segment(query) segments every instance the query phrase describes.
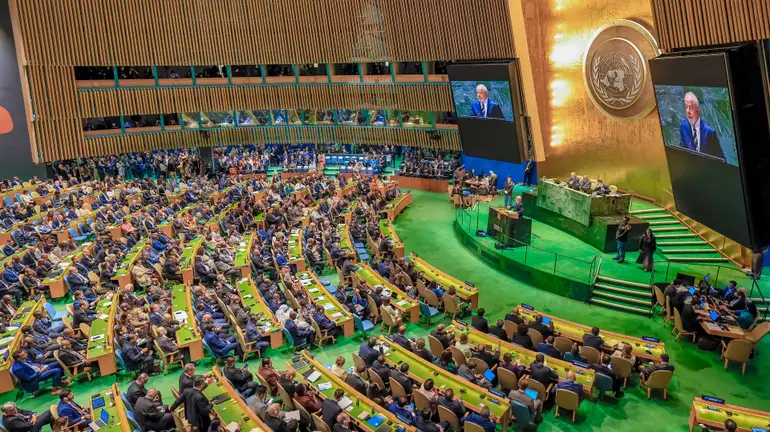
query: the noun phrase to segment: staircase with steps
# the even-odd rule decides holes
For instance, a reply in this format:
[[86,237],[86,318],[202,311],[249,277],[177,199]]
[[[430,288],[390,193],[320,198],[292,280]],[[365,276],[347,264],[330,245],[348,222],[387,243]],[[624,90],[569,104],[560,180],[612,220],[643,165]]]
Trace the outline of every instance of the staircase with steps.
[[589,303],[647,316],[651,315],[653,300],[653,292],[649,285],[610,278],[599,275],[594,285],[594,288]]
[[708,263],[722,263],[730,261],[694,233],[664,208],[656,207],[633,210],[629,213],[648,222],[653,233],[657,239],[658,251],[664,255],[668,261],[675,262]]

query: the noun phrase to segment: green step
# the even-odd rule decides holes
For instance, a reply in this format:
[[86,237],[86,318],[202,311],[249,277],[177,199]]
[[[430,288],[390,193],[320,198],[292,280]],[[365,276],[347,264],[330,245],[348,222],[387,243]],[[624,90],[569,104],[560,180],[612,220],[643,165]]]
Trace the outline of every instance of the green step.
[[669,241],[663,242],[657,242],[657,246],[704,246],[709,244],[705,241],[699,240],[694,241],[681,241],[679,242],[675,241],[667,242]]
[[689,253],[693,254],[714,253],[719,253],[711,248],[707,249],[661,249],[660,252],[664,254],[685,254]]
[[695,234],[688,231],[687,233],[679,234],[660,234],[662,235],[655,234],[656,238],[659,239],[681,238],[695,238],[699,237]]
[[688,231],[686,227],[679,225],[681,226],[668,227],[658,228],[654,228],[652,229],[653,233],[662,232],[684,231],[690,232]]
[[660,212],[669,213],[665,210],[660,208],[651,208],[649,209],[648,209],[631,210],[630,213],[634,215],[643,214],[655,213]]
[[652,294],[649,290],[645,291],[622,288],[604,284],[597,283],[593,286],[602,290],[610,291],[621,294],[642,298],[651,298]]
[[766,298],[765,300],[761,300],[763,299],[759,297],[752,297],[751,299],[753,303],[757,304],[757,306],[764,304],[767,304],[769,307],[770,305],[770,298]]
[[649,285],[641,283],[622,280],[607,277],[599,275],[597,278],[598,281],[602,281],[612,283],[616,285],[627,286],[638,288],[642,288],[646,290],[650,289]]
[[673,257],[668,257],[668,261],[675,262],[726,262],[730,261],[726,258],[722,257],[716,258],[718,257],[679,257],[675,256]]
[[649,226],[651,227],[655,226],[655,227],[659,226],[672,225],[676,225],[681,227],[685,227],[678,221],[676,220],[673,220],[669,221],[655,221],[649,222]]
[[625,311],[639,314],[647,316],[650,316],[651,312],[649,308],[641,308],[633,306],[619,304],[604,300],[592,298],[591,300],[591,304],[595,304],[607,307],[620,309]]
[[597,290],[594,289],[593,296],[599,296],[604,298],[608,298],[616,301],[630,303],[634,305],[646,306],[651,306],[651,298],[642,300],[642,299],[628,297],[626,296],[614,293],[609,293]]
[[662,215],[658,215],[640,216],[641,219],[648,220],[669,219],[673,221],[678,221],[676,218],[668,214],[660,214]]

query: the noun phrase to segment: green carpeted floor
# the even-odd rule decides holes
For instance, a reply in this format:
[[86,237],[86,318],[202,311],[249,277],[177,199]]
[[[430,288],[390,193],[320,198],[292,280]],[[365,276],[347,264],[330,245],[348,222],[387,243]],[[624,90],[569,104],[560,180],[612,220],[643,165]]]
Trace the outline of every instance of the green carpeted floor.
[[[758,356],[749,364],[745,376],[741,376],[739,366],[733,364],[728,371],[724,371],[717,353],[699,351],[688,341],[675,341],[658,316],[650,319],[589,305],[545,292],[492,269],[465,249],[454,236],[452,225],[456,214],[445,194],[414,191],[414,203],[397,218],[394,226],[409,251],[416,251],[428,262],[462,280],[472,281],[479,288],[480,306],[486,309],[490,319],[500,318],[516,304],[524,302],[544,311],[570,320],[636,336],[648,335],[659,338],[665,343],[676,370],[667,401],[656,395],[649,402],[644,392],[634,386],[627,389],[625,397],[618,401],[610,400],[600,402],[586,401],[582,404],[574,426],[566,415],[556,419],[551,408],[546,413],[538,431],[583,431],[616,430],[687,431],[692,398],[704,394],[725,398],[728,403],[763,410],[770,410],[770,391],[765,377],[760,371],[770,369],[770,338],[763,342]],[[587,252],[583,248],[591,248],[541,224],[533,225],[533,232],[539,236],[536,245],[544,248],[553,247],[578,256]],[[357,350],[362,337],[357,336],[313,352],[320,361],[328,363],[339,355],[345,356],[352,365],[349,353]],[[112,384],[116,378],[111,376],[78,383],[73,386],[78,402],[87,403],[88,396]],[[166,376],[153,377],[148,385],[162,390],[166,401],[171,399],[169,386],[177,387],[179,372],[177,368]],[[21,407],[41,411],[57,401],[52,395],[22,401]],[[409,335],[417,337],[425,336],[439,322],[434,320],[433,324],[409,325]],[[280,365],[291,356],[287,351],[272,350],[267,353]],[[634,265],[618,266],[617,272],[624,276],[633,273]],[[129,378],[120,375],[118,382],[122,391],[129,386]],[[13,400],[14,392],[0,396],[0,402]],[[199,366],[199,372],[211,367],[209,361]],[[480,228],[486,229],[486,209],[483,209],[484,221]],[[330,279],[336,283],[336,275],[326,275]],[[249,362],[256,371],[257,360]]]

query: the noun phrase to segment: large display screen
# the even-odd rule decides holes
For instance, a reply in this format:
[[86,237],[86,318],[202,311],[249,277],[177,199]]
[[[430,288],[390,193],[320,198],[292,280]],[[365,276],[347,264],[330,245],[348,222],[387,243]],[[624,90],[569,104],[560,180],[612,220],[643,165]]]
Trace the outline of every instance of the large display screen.
[[668,85],[654,85],[663,136],[664,145],[706,157],[714,158],[732,165],[738,166],[735,131],[729,89],[724,87],[703,87]]
[[525,146],[521,145],[522,126],[518,88],[517,67],[514,61],[494,63],[456,63],[448,66],[447,71],[452,91],[461,139],[463,152],[470,156],[515,163],[522,163],[526,158]]
[[513,111],[510,87],[508,81],[454,81],[451,85],[457,116],[461,118],[467,117],[513,121]]
[[660,57],[649,61],[658,105],[661,127],[673,193],[677,210],[720,233],[743,244],[750,244],[746,203],[740,165],[739,142],[734,117],[727,52],[704,54],[679,54]]

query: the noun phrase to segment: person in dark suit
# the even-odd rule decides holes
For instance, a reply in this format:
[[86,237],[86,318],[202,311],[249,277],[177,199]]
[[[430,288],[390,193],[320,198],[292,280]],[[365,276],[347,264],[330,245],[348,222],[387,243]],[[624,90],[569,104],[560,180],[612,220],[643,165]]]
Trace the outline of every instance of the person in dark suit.
[[406,326],[402,325],[398,329],[397,334],[393,336],[393,341],[404,348],[409,351],[413,351],[412,342],[405,336],[406,330]]
[[399,369],[392,370],[390,376],[404,388],[405,392],[409,397],[413,392],[413,384],[412,379],[408,376],[409,366],[407,363],[402,363]]
[[442,429],[436,423],[432,421],[432,413],[428,408],[419,413],[415,417],[415,425],[419,431],[426,432],[442,432]]
[[377,343],[377,339],[374,337],[370,337],[367,341],[363,342],[360,346],[358,354],[368,367],[371,367],[375,360],[380,356],[380,352],[374,348]]
[[53,420],[50,410],[46,409],[39,415],[31,411],[19,409],[15,402],[6,402],[2,407],[3,418],[2,418],[4,427],[7,432],[39,432],[46,425],[50,424]]
[[352,432],[353,430],[350,426],[351,420],[350,416],[343,412],[343,413],[338,414],[336,423],[334,427],[332,432]]
[[467,411],[460,397],[455,398],[454,396],[453,389],[448,388],[444,391],[443,395],[438,398],[438,404],[448,409],[454,413],[457,417],[459,419],[464,417]]
[[213,406],[202,391],[206,383],[203,377],[198,376],[194,378],[194,386],[185,390],[169,408],[172,412],[181,405],[184,405],[184,411],[185,417],[191,425],[196,427],[201,431],[209,431],[210,417]]
[[649,227],[639,241],[639,255],[636,262],[643,264],[643,268],[645,272],[649,272],[653,270],[654,254],[657,248],[656,238]]
[[570,370],[566,375],[566,380],[558,383],[553,387],[551,391],[554,396],[559,389],[570,391],[576,393],[579,397],[581,401],[584,396],[584,389],[582,384],[576,383],[576,377],[575,372]]
[[583,335],[582,340],[583,338],[583,345],[594,348],[601,351],[604,344],[603,340],[600,336],[600,331],[598,327],[592,327],[591,333],[587,333]]
[[531,363],[530,368],[530,378],[540,382],[546,389],[551,382],[558,380],[558,376],[555,371],[554,371],[544,364],[545,358],[542,353],[538,353],[536,356],[535,362]]
[[[65,339],[61,341],[61,346],[59,352],[59,360],[67,366],[70,367],[77,365],[86,363],[86,359],[84,355],[77,351],[72,349],[71,341]],[[90,363],[87,363],[87,366],[90,367]]]
[[674,371],[674,366],[669,364],[670,359],[668,354],[661,354],[661,362],[657,364],[651,363],[647,365],[642,365],[638,368],[646,380],[651,374],[656,371],[661,370]]
[[473,412],[459,421],[461,425],[467,422],[473,423],[479,426],[486,432],[495,432],[496,428],[496,416],[492,415],[490,411],[489,407],[485,406],[481,408],[480,413]]
[[550,336],[553,336],[553,324],[547,325],[543,324],[543,317],[539,314],[535,316],[535,320],[529,324],[529,328],[536,330],[542,335],[545,340]]
[[236,367],[236,360],[233,356],[226,359],[226,365],[223,370],[224,374],[236,389],[245,399],[255,394],[258,384],[253,379],[253,374],[246,369],[246,364],[241,368]]
[[684,98],[687,119],[682,120],[680,127],[680,146],[695,152],[705,154],[724,160],[725,156],[721,147],[719,138],[715,130],[701,118],[701,111],[698,98],[693,92],[687,92]]
[[376,360],[372,364],[370,368],[381,378],[384,383],[389,383],[389,378],[391,373],[391,369],[387,366],[384,354],[383,356],[381,353]]
[[561,359],[561,353],[554,346],[554,336],[548,336],[545,341],[538,346],[536,350],[538,352],[545,354],[545,355],[559,359]]
[[154,370],[154,360],[149,348],[143,348],[140,350],[137,345],[137,335],[134,333],[127,335],[127,339],[122,348],[122,356],[127,368],[132,371],[142,370],[145,373],[152,373]]
[[170,255],[164,263],[163,268],[163,275],[164,279],[173,281],[182,282],[183,278],[181,274],[177,263],[177,259],[174,255]]
[[134,412],[137,423],[145,430],[149,430],[162,431],[174,428],[174,420],[171,412],[164,412],[160,400],[160,395],[157,389],[152,388],[147,391],[147,396],[139,397],[134,407]]
[[367,382],[362,379],[362,375],[367,371],[364,365],[358,365],[353,372],[349,373],[345,380],[345,382],[358,392],[362,394],[367,394],[368,386]]
[[601,360],[601,364],[593,364],[589,367],[595,371],[595,372],[603,374],[610,377],[613,383],[612,389],[615,393],[615,397],[618,398],[622,397],[624,394],[621,389],[622,383],[622,377],[617,376],[617,374],[612,370],[611,365],[611,359],[609,355],[603,354]]
[[447,331],[446,333],[445,327],[443,324],[439,324],[435,330],[431,332],[431,335],[441,342],[443,349],[447,349],[450,345],[454,337],[454,333],[450,335]]
[[522,324],[524,322],[523,319],[519,316],[520,312],[518,307],[514,307],[511,312],[512,313],[507,314],[504,319],[506,321],[510,321],[518,325],[518,324]]
[[542,402],[538,399],[534,399],[526,393],[528,386],[528,379],[520,379],[518,382],[518,389],[513,389],[509,392],[508,397],[509,399],[517,401],[525,405],[529,410],[530,416],[533,420],[541,413],[542,407]]
[[133,406],[135,406],[138,399],[142,397],[146,396],[147,392],[145,386],[149,379],[149,376],[145,373],[140,373],[137,377],[129,386],[126,392],[126,396],[129,402]]
[[234,335],[227,339],[220,337],[220,330],[217,326],[209,329],[205,332],[204,339],[215,355],[221,358],[229,355],[232,350],[236,356],[240,357],[244,354],[241,346],[238,342],[234,341]]
[[82,323],[83,323],[89,326],[94,319],[89,312],[93,312],[88,310],[88,303],[85,301],[81,301],[79,304],[79,308],[75,310],[73,318],[73,326],[77,328]]
[[472,115],[476,117],[486,118],[505,119],[501,108],[499,104],[489,99],[489,93],[487,87],[482,84],[476,85],[476,100],[473,101],[471,105]]
[[425,339],[421,338],[415,342],[414,353],[425,360],[431,363],[435,362],[435,357],[432,353],[426,346]]
[[523,347],[529,349],[533,349],[533,342],[530,335],[528,333],[528,327],[524,322],[518,324],[516,332],[513,336],[511,341],[515,344]]
[[322,402],[321,411],[321,416],[324,422],[331,428],[333,428],[336,421],[337,415],[342,412],[342,410],[338,403],[344,396],[344,390],[340,389],[336,389],[333,398],[328,398]]
[[489,327],[488,322],[486,318],[484,318],[485,312],[483,308],[477,310],[476,315],[472,317],[471,322],[471,326],[480,331],[484,333],[489,333]]
[[507,334],[504,327],[504,320],[497,320],[496,325],[489,328],[489,333],[502,340],[508,341]]

